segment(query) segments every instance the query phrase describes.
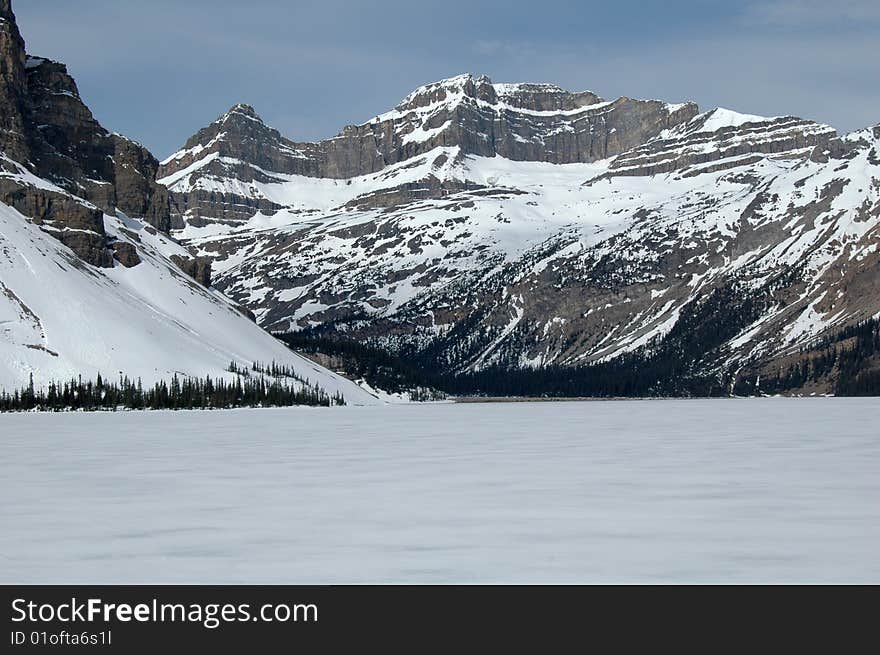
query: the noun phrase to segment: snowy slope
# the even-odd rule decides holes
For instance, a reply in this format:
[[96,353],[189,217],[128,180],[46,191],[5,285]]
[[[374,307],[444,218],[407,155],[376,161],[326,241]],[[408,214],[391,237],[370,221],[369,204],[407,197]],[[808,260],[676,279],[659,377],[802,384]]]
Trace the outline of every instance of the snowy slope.
[[299,375],[321,385],[328,393],[341,392],[349,403],[370,403],[373,399],[356,386],[297,355],[248,320],[220,294],[201,287],[171,265],[164,255],[183,252],[176,243],[131,218],[105,216],[107,233],[137,245],[142,262],[133,268],[97,269],[86,264],[12,208],[0,204],[0,386],[11,390],[26,384],[31,373],[38,383],[80,375],[91,376],[100,373],[111,378],[119,373],[143,378],[145,384],[177,373],[186,376],[222,376],[230,363],[282,362],[294,368]]
[[109,380],[123,374],[147,384],[174,376],[234,376],[226,371],[233,362],[246,370],[253,362],[280,364],[292,369],[300,384],[316,384],[329,394],[341,393],[349,403],[376,403],[376,399],[351,383],[297,355],[253,323],[243,310],[217,291],[209,288],[210,270],[168,236],[172,218],[167,190],[154,182],[159,164],[145,148],[102,127],[91,113],[64,64],[29,55],[8,0],[0,5],[0,115],[4,129],[0,129],[0,388],[11,393],[33,381],[39,386],[80,376],[91,380],[99,373]]
[[[286,279],[319,275],[310,285],[319,293],[342,287],[357,286],[357,281],[395,271],[416,271],[411,284],[404,279],[390,280],[356,304],[369,312],[379,301],[385,311],[400,307],[428,289],[439,288],[465,271],[481,267],[489,261],[513,259],[579,220],[587,222],[599,233],[607,234],[623,227],[614,217],[600,216],[590,205],[591,189],[580,186],[584,179],[607,171],[607,163],[555,165],[541,162],[515,162],[499,157],[462,157],[458,148],[439,148],[404,164],[391,166],[381,172],[344,181],[291,176],[270,184],[252,184],[261,194],[287,206],[270,216],[260,212],[244,223],[228,225],[212,223],[202,226],[189,225],[174,234],[202,254],[216,256],[214,270],[220,283],[241,302],[254,309],[262,323],[276,329],[288,329],[290,320],[311,319],[328,303],[283,288]],[[400,208],[382,209],[360,208],[357,201],[390,193],[400,185],[417,184],[428,176],[475,188],[475,193],[452,193],[445,199],[409,203]],[[240,186],[235,180],[199,179],[204,189],[229,190]],[[425,261],[444,272],[435,281],[425,281]],[[279,249],[279,241],[293,240],[298,247]],[[292,315],[283,315],[288,301],[297,306]],[[481,195],[485,189],[494,189],[493,195]]]

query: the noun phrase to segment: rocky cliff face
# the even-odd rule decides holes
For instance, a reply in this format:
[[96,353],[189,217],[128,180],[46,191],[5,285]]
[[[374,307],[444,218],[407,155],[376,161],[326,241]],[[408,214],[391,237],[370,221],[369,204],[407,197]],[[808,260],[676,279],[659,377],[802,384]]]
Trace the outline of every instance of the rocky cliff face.
[[25,117],[23,111],[27,97],[25,45],[17,26],[11,7],[10,0],[0,0],[0,109],[0,149],[15,161],[24,161],[28,154]]
[[[159,175],[173,190],[173,204],[179,227],[186,220],[201,225],[210,220],[232,221],[245,220],[258,211],[271,214],[285,206],[259,192],[259,185],[280,182],[284,176],[302,176],[329,179],[346,179],[376,173],[444,147],[458,147],[458,154],[560,164],[593,162],[619,154],[691,119],[698,111],[694,104],[671,105],[657,101],[642,101],[623,98],[607,103],[591,92],[572,93],[551,85],[525,84],[493,84],[488,78],[466,75],[418,88],[393,110],[361,125],[346,127],[338,136],[319,143],[294,143],[264,123],[250,106],[238,105],[190,139],[181,150],[163,162]],[[415,186],[399,188],[395,196],[407,200],[443,195],[454,189],[434,183],[437,179],[428,177]],[[376,206],[388,206],[388,196],[371,199]],[[236,180],[235,188],[214,182]]]
[[[0,148],[5,155],[4,172],[0,184],[0,200],[17,208],[43,225],[88,262],[103,267],[113,265],[114,252],[104,230],[103,213],[115,214],[118,209],[133,217],[143,218],[159,230],[170,230],[170,206],[167,190],[155,182],[159,164],[145,148],[123,137],[109,133],[95,119],[80,97],[76,84],[63,64],[27,55],[10,4],[7,0],[0,5]],[[27,182],[27,174],[52,183],[53,188]]]
[[694,120],[664,132],[658,137],[615,157],[609,175],[653,175],[689,170],[696,174],[714,167],[703,165],[722,161],[721,166],[733,167],[741,165],[746,158],[756,162],[764,155],[794,156],[799,152],[804,155],[810,154],[814,147],[826,145],[838,135],[831,127],[794,117],[767,118],[740,114],[722,109],[715,109]]
[[657,101],[643,101],[621,98],[613,102],[606,102],[591,92],[571,93],[553,85],[537,84],[493,84],[489,78],[466,75],[425,86],[415,91],[394,110],[378,117],[358,130],[382,134],[386,163],[396,163],[439,147],[459,146],[464,153],[488,157],[497,155],[515,161],[541,161],[559,164],[591,162],[613,156],[643,143],[663,130],[686,122],[698,112],[694,104],[670,105]]

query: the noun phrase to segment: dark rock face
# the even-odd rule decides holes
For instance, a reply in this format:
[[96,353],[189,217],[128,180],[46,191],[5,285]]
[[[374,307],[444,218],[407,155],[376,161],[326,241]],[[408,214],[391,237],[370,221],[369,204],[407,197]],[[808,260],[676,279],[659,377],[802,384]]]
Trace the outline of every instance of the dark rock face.
[[[161,164],[158,176],[171,186],[180,179],[217,178],[263,183],[277,181],[273,174],[343,179],[374,173],[442,147],[459,147],[461,155],[500,156],[517,161],[540,161],[560,164],[595,161],[617,155],[693,118],[699,110],[693,103],[678,105],[622,98],[610,103],[589,92],[572,93],[551,85],[524,84],[496,85],[487,78],[467,75],[422,87],[406,98],[396,109],[359,126],[347,126],[338,136],[318,143],[295,143],[264,124],[252,107],[239,105],[189,139],[182,150]],[[195,188],[171,193],[175,217],[228,221],[248,219],[258,211],[271,213],[279,208],[268,203]],[[197,162],[206,162],[191,176],[185,170]],[[400,197],[405,201],[416,199],[401,188]]]
[[113,253],[107,246],[107,238],[104,230],[103,211],[92,206],[88,206],[72,196],[18,183],[16,180],[0,179],[0,201],[32,219],[36,224],[70,248],[85,261],[95,266],[107,268],[112,267],[114,260]]
[[65,229],[91,232],[104,237],[103,211],[84,204],[69,195],[21,184],[14,180],[0,178],[0,201],[14,208],[21,213],[33,219],[36,224],[46,226],[58,231]]
[[497,155],[516,161],[542,161],[560,164],[594,161],[618,154],[644,142],[661,131],[685,122],[697,114],[696,104],[673,106],[657,101],[642,101],[625,98],[609,103],[590,92],[572,93],[551,85],[525,84],[495,85],[485,76],[477,78],[467,75],[423,87],[411,94],[394,110],[364,125],[347,128],[339,137],[320,144],[334,157],[328,157],[325,177],[346,177],[373,172],[345,165],[360,149],[358,141],[367,140],[371,149],[380,153],[383,165],[396,163],[427,152],[439,146],[460,146],[463,153],[491,157]]
[[[184,224],[181,217],[187,215],[188,222],[195,226],[201,226],[208,222],[218,222],[233,223],[247,220],[259,212],[272,215],[282,207],[262,198],[252,198],[230,193],[207,192],[197,190],[191,192],[177,193],[172,195],[172,228],[182,228]],[[216,169],[212,164],[212,169]]]
[[167,233],[171,228],[170,199],[167,189],[155,182],[159,167],[159,163],[149,151],[135,142],[118,135],[112,135],[114,147],[114,172],[115,206],[130,216],[140,217],[160,231]]
[[199,257],[185,258],[177,255],[171,256],[171,261],[185,273],[191,277],[197,282],[206,287],[210,287],[212,283],[211,276],[211,258]]
[[114,213],[117,208],[130,215],[144,219],[159,230],[167,231],[170,227],[170,211],[167,190],[155,183],[158,162],[146,149],[134,142],[106,131],[95,119],[81,99],[75,82],[63,64],[31,57],[28,61],[27,84],[30,102],[30,124],[38,126],[30,141],[37,174],[56,183],[63,188],[94,203],[109,213]]
[[63,240],[88,262],[98,266],[113,266],[113,253],[107,244],[101,211],[112,214],[118,209],[132,216],[144,219],[159,230],[167,231],[171,228],[168,192],[154,181],[159,164],[147,150],[135,143],[105,130],[95,119],[81,99],[75,82],[63,64],[27,55],[8,0],[0,2],[0,147],[9,159],[24,166],[37,176],[52,182],[63,190],[96,206],[101,212],[85,205],[76,210],[74,199],[61,200],[61,194],[21,182],[18,190],[11,189],[12,180],[8,180],[3,193],[19,211],[49,226],[56,237],[66,229],[89,230],[93,236],[65,236]]
[[[318,143],[296,143],[285,138],[276,130],[265,125],[252,107],[238,104],[217,121],[190,138],[180,153],[162,164],[159,174],[164,179],[211,155],[240,160],[265,171],[328,178],[343,179],[371,173],[442,146],[460,146],[464,153],[491,157],[497,155],[514,160],[560,163],[589,162],[618,154],[650,139],[661,131],[692,119],[698,111],[695,104],[673,106],[657,101],[642,101],[623,98],[608,104],[592,93],[571,93],[550,85],[493,85],[489,79],[465,77],[424,87],[407,98],[398,108],[363,125],[346,127],[338,136]],[[265,173],[253,169],[239,180],[266,178]]]
[[113,244],[113,249],[116,260],[120,262],[124,267],[130,268],[134,267],[141,263],[141,260],[136,248],[131,243],[120,241]]
[[0,0],[0,147],[8,156],[16,161],[24,161],[28,153],[27,141],[23,108],[27,94],[27,89],[25,68],[26,64],[25,44],[19,32],[10,4],[10,0]]

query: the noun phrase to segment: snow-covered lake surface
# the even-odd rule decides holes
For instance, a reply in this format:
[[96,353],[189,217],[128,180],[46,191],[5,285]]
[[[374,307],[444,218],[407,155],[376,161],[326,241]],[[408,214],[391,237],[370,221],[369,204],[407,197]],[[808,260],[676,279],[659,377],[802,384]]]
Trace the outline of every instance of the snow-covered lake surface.
[[0,416],[0,583],[37,583],[650,582],[880,582],[880,400],[872,399],[757,400],[485,404],[272,410],[205,413],[143,413]]

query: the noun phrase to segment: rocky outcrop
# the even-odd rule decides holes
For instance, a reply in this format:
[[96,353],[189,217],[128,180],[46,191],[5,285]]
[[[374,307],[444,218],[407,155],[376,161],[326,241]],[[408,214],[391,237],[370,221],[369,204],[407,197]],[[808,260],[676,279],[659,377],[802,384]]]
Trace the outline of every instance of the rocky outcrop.
[[30,217],[37,225],[47,225],[59,230],[64,229],[92,232],[104,236],[103,212],[96,207],[85,204],[78,199],[64,193],[39,188],[21,183],[13,179],[0,179],[0,201],[14,208],[24,215]]
[[[715,109],[622,154],[615,158],[607,175],[650,176],[678,171],[685,175],[723,170],[725,164],[703,165],[755,155],[779,155],[809,157],[814,148],[826,146],[837,136],[836,131],[828,126],[794,117],[765,118],[747,116],[722,109]],[[731,161],[731,166],[743,165],[744,161]],[[758,161],[752,156],[751,162]]]
[[240,313],[246,317],[255,324],[257,321],[256,316],[253,311],[246,307],[242,305],[237,305],[236,307]]
[[133,244],[123,241],[117,241],[112,246],[114,253],[115,259],[127,268],[132,268],[140,264],[142,260],[139,255],[137,249]]
[[114,144],[114,166],[113,187],[115,191],[115,206],[128,215],[141,218],[160,231],[167,233],[171,228],[170,197],[167,189],[156,182],[160,162],[145,148],[136,142],[115,134],[111,136]]
[[129,215],[144,219],[159,230],[170,230],[170,208],[167,190],[155,182],[159,164],[149,151],[133,141],[107,131],[94,118],[91,112],[81,99],[75,82],[63,64],[39,58],[28,58],[28,90],[30,102],[30,124],[38,126],[37,133],[32,135],[31,148],[36,174],[95,204],[111,214],[118,209]]
[[[155,181],[158,163],[146,149],[136,143],[107,131],[98,123],[80,97],[77,85],[63,64],[26,54],[24,41],[19,33],[9,0],[0,2],[0,148],[8,159],[19,164],[32,174],[57,186],[57,192],[29,182],[26,176],[9,175],[5,178],[4,194],[17,209],[48,227],[78,254],[95,266],[113,266],[113,253],[106,240],[101,211],[113,215],[118,209],[131,216],[144,219],[159,230],[170,231],[170,204],[167,190]],[[65,231],[85,229],[93,235],[72,237]],[[74,197],[85,201],[79,209],[74,208]],[[63,192],[70,194],[71,198],[59,199]]]
[[235,223],[245,221],[259,212],[271,215],[284,207],[264,198],[257,198],[231,193],[194,189],[190,191],[172,194],[172,228],[182,228],[185,224],[182,217],[186,215],[186,223],[200,228],[208,223],[218,222],[225,223]]
[[173,255],[170,260],[181,270],[200,284],[209,288],[212,284],[211,276],[212,272],[211,268],[212,266],[210,258],[202,257],[195,257],[187,258],[177,255]]
[[[693,103],[679,105],[623,98],[607,103],[591,92],[572,93],[550,84],[493,84],[489,78],[466,75],[418,88],[393,110],[363,124],[346,127],[338,136],[318,143],[295,143],[264,123],[252,107],[239,104],[188,140],[184,147],[161,164],[159,178],[171,188],[175,220],[192,219],[201,225],[207,220],[244,220],[259,211],[270,214],[282,208],[254,191],[247,197],[240,189],[278,181],[292,175],[342,180],[375,173],[440,148],[457,148],[460,154],[562,164],[592,162],[622,153],[690,120],[699,112]],[[395,196],[405,202],[424,197],[424,190],[433,188],[430,183],[411,187],[419,192],[410,196],[402,186]],[[200,185],[200,180],[236,181],[226,192],[218,192],[217,184]],[[445,190],[434,185],[440,194]]]

